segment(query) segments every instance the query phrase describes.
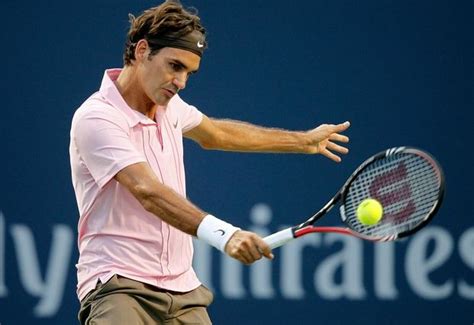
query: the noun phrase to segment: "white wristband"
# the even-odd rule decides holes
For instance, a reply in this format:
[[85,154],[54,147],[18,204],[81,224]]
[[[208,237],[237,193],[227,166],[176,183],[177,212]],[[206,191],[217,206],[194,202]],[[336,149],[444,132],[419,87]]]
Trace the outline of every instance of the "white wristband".
[[215,247],[224,253],[224,249],[227,243],[233,234],[240,229],[224,221],[217,218],[212,215],[206,215],[198,227],[197,232],[197,237],[202,240]]

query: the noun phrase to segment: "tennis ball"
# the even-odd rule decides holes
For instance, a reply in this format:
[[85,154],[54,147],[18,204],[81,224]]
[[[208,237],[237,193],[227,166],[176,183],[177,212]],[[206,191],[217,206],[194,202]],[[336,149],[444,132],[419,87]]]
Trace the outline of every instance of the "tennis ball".
[[365,225],[374,225],[378,223],[381,219],[383,215],[383,208],[380,202],[374,199],[369,198],[362,201],[359,205],[356,212],[358,220]]

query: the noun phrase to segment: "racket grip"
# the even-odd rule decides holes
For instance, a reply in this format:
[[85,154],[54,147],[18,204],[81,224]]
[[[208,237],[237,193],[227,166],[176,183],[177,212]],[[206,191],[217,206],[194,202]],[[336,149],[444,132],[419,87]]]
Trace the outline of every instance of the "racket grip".
[[264,238],[262,239],[273,249],[279,247],[294,239],[292,228],[290,227],[275,233]]

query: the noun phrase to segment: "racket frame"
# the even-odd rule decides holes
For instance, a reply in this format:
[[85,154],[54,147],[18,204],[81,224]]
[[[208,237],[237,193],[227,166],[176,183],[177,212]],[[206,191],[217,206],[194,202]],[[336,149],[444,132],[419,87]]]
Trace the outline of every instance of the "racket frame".
[[[272,248],[278,247],[294,239],[310,233],[338,233],[346,235],[351,235],[365,240],[374,241],[389,241],[394,240],[408,236],[416,232],[428,224],[437,212],[444,198],[445,186],[444,174],[439,164],[433,156],[426,152],[413,147],[401,146],[403,147],[396,147],[382,151],[372,156],[365,161],[355,170],[337,193],[316,213],[304,222],[296,226],[287,228],[273,234],[264,238],[265,242]],[[438,199],[430,211],[422,221],[414,228],[397,234],[386,236],[367,236],[355,231],[349,227],[315,227],[314,225],[321,217],[327,213],[340,201],[345,202],[346,197],[351,184],[362,171],[375,161],[401,152],[405,152],[418,155],[424,157],[433,167],[437,174],[439,181],[439,186]],[[347,224],[344,204],[340,205],[340,215],[343,222]]]

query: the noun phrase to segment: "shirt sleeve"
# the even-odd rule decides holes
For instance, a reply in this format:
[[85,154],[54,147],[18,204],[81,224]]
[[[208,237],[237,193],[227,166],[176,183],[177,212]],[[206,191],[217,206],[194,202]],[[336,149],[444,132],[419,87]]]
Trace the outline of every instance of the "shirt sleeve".
[[197,126],[201,123],[203,117],[203,113],[202,113],[194,106],[188,104],[184,101],[176,94],[173,98],[173,103],[179,119],[181,125],[182,133],[184,133],[192,129]]
[[134,146],[130,139],[128,123],[122,115],[121,117],[119,112],[113,112],[113,108],[102,107],[99,109],[90,109],[84,114],[74,118],[73,125],[72,134],[79,156],[83,161],[87,168],[98,185],[101,188],[106,184],[122,169],[132,164],[140,162],[146,162],[146,158]]

